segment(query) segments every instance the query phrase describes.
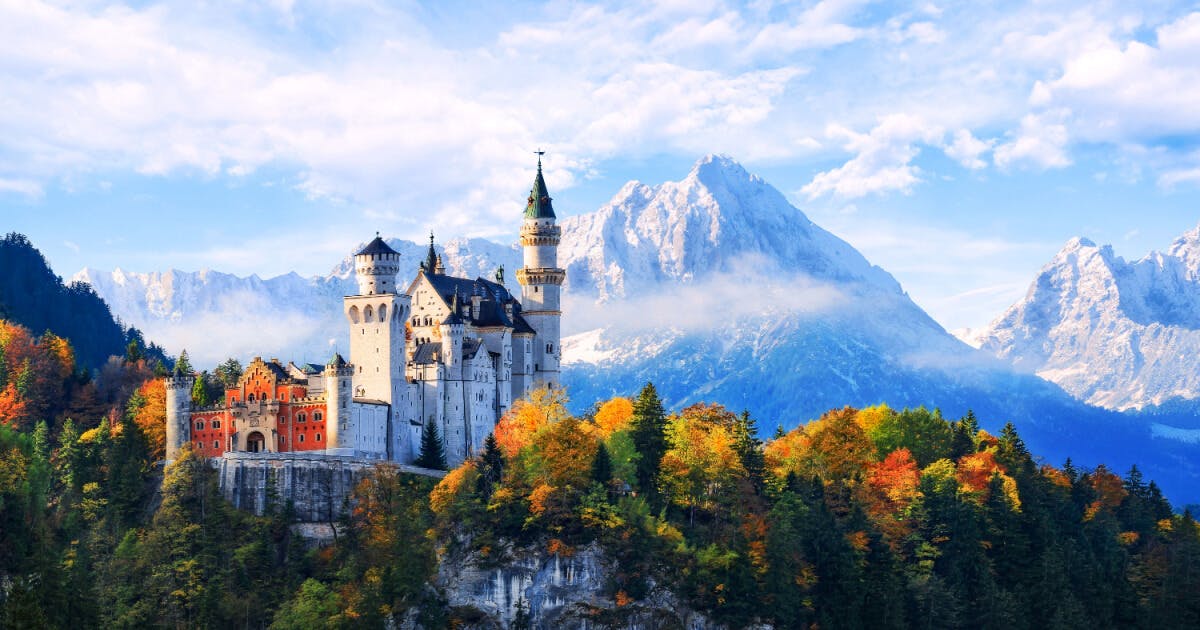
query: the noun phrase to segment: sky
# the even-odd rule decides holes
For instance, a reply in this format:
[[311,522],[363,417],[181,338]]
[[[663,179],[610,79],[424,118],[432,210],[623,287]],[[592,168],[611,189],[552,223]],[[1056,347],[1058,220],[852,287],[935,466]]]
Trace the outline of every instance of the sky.
[[429,233],[514,240],[539,149],[545,150],[546,177],[560,216],[593,211],[633,178],[650,184],[682,178],[703,154],[727,154],[778,188],[793,204],[897,277],[916,302],[948,329],[983,326],[1023,295],[1037,271],[1073,236],[1087,236],[1135,260],[1200,224],[1200,8],[1182,2],[1013,2],[913,3],[668,0],[660,2],[261,2],[48,2],[0,0],[0,230],[25,232],[64,278],[85,267],[136,271],[213,269],[240,274],[324,274],[375,232],[417,240]]

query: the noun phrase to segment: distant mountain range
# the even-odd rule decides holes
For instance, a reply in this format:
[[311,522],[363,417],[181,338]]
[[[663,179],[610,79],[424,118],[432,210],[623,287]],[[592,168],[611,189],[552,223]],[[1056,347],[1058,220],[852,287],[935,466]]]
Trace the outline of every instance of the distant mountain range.
[[1073,238],[1039,273],[1025,296],[976,336],[981,348],[1063,387],[1069,393],[1092,404],[1115,409],[1140,408],[1193,399],[1200,395],[1200,226],[1176,239],[1165,252],[1153,252],[1136,262],[1127,262],[1114,254],[1109,245],[1100,246],[1084,238]]
[[[1192,442],[1186,428],[1165,415],[1152,422],[1084,405],[1055,385],[956,340],[915,304],[890,274],[873,265],[848,244],[813,223],[775,189],[728,158],[710,156],[700,160],[683,180],[653,186],[631,181],[599,210],[564,219],[560,263],[568,272],[564,318],[564,380],[578,406],[617,394],[632,395],[646,380],[654,381],[671,407],[707,400],[752,412],[765,432],[780,424],[788,428],[842,405],[938,406],[950,417],[974,410],[990,431],[1013,419],[1034,448],[1058,464],[1069,454],[1085,465],[1104,461],[1119,469],[1136,462],[1178,500],[1200,500],[1200,440]],[[324,277],[304,278],[291,274],[270,279],[242,278],[210,271],[139,274],[85,270],[75,277],[92,284],[120,315],[175,351],[185,346],[197,361],[213,363],[229,355],[311,359],[346,345],[339,298],[354,289],[349,257]],[[520,260],[519,248],[475,239],[450,241],[441,251],[451,274],[491,277],[502,264],[511,289]],[[427,245],[391,239],[413,273]]]

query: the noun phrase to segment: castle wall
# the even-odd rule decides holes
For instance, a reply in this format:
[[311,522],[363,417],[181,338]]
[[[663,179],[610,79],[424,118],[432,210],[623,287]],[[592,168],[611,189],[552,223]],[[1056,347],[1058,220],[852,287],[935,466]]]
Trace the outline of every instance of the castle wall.
[[331,522],[343,515],[354,487],[382,464],[407,473],[436,478],[442,477],[446,473],[393,463],[384,463],[372,459],[297,453],[272,454],[228,453],[222,457],[211,460],[218,471],[219,484],[222,495],[238,508],[262,515],[271,500],[281,507],[291,501],[298,522]]

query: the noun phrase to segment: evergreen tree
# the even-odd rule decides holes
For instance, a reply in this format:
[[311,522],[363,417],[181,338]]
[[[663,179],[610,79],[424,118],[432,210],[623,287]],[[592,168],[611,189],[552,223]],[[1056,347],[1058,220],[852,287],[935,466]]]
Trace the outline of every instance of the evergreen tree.
[[479,475],[477,485],[477,491],[485,501],[490,498],[495,486],[501,483],[503,478],[504,462],[503,454],[500,450],[494,434],[489,433],[484,443],[484,448],[479,458]]
[[236,359],[231,357],[217,366],[214,373],[217,379],[220,381],[224,388],[231,388],[236,387],[240,378],[243,373],[243,368],[240,362]]
[[613,466],[611,457],[605,444],[601,441],[599,444],[591,466],[591,478],[593,482],[597,483],[608,489],[613,477]]
[[951,458],[955,460],[976,451],[976,436],[979,429],[978,420],[971,409],[964,417],[954,424],[951,445]]
[[765,486],[765,464],[762,441],[757,437],[757,424],[747,411],[743,411],[734,425],[733,430],[735,441],[734,447],[745,470],[755,492],[761,494]]
[[668,447],[666,434],[667,418],[662,403],[653,384],[648,382],[642,389],[633,406],[632,437],[635,448],[639,456],[636,467],[636,476],[638,488],[647,496],[652,506],[656,509],[662,507],[662,500],[657,486],[660,472],[661,460]]
[[426,423],[422,433],[420,453],[414,465],[426,468],[440,470],[446,470],[448,467],[445,455],[443,443],[438,431],[436,423],[431,421]]
[[778,439],[783,438],[786,434],[782,424],[777,424],[776,430],[773,435],[773,439]]
[[188,375],[192,375],[194,371],[191,365],[186,349],[183,349],[175,363],[175,371]]

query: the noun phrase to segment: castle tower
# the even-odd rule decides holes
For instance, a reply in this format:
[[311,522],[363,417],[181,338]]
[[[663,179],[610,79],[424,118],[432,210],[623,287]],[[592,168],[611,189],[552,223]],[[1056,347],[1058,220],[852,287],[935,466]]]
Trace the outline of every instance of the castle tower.
[[335,353],[322,373],[324,384],[326,400],[325,427],[326,441],[326,451],[331,454],[353,454],[355,439],[353,434],[356,429],[351,411],[353,366],[347,364],[341,356]]
[[166,418],[165,459],[168,464],[176,460],[179,452],[183,445],[189,443],[191,438],[191,421],[192,391],[195,380],[194,376],[176,368],[175,373],[165,379],[166,407]]
[[409,314],[411,297],[397,291],[395,279],[399,269],[399,255],[378,236],[354,256],[359,295],[344,297],[344,312],[350,328],[350,362],[354,368],[351,396],[385,402],[397,409],[403,399],[405,379],[405,322]]
[[556,387],[559,381],[561,351],[560,346],[560,329],[561,311],[560,298],[561,286],[565,278],[565,270],[557,267],[557,250],[561,237],[561,228],[556,225],[556,218],[543,176],[541,160],[543,153],[539,151],[538,168],[524,214],[524,223],[520,233],[523,250],[523,267],[517,271],[517,278],[522,287],[522,315],[536,333],[533,350],[534,367],[532,385],[536,386],[541,384]]

